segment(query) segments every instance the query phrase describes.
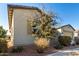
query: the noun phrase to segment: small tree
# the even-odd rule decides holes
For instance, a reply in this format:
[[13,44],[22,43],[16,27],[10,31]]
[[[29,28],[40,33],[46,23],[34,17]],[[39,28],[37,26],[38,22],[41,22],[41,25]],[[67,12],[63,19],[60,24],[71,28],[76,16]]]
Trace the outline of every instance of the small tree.
[[52,38],[54,32],[52,26],[53,26],[57,24],[56,20],[54,20],[54,16],[52,16],[49,14],[44,14],[41,18],[35,19],[33,20],[32,25],[32,32],[34,35],[36,37],[41,38],[39,37],[50,39]]
[[6,52],[7,50],[7,41],[5,39],[7,31],[1,26],[0,27],[0,53]]
[[0,38],[5,38],[6,36],[7,31],[1,26],[0,27]]
[[[36,39],[35,44],[37,42],[37,44],[36,45],[41,48],[47,48],[46,47],[46,45],[40,43],[42,42],[46,42],[48,41],[49,44],[49,40],[52,39],[53,39],[53,37],[56,31],[55,27],[54,27],[57,23],[55,19],[56,16],[53,14],[43,13],[41,17],[40,18],[38,17],[39,18],[34,18],[34,20],[32,22],[32,33],[36,38],[37,40]],[[46,43],[47,45],[48,47],[48,44]],[[39,40],[40,42],[38,42]],[[36,15],[36,17],[37,17],[37,16]],[[41,44],[38,44],[39,43]],[[43,50],[44,49],[42,49],[42,50]]]

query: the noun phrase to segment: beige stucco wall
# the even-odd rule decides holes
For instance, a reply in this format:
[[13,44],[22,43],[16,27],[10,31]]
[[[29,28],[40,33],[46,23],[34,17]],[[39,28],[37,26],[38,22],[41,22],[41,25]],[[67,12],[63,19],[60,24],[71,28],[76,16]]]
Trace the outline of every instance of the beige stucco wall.
[[34,13],[35,11],[38,15],[39,13],[37,11],[24,9],[14,9],[14,14],[13,12],[14,16],[14,34],[13,35],[14,39],[13,37],[14,45],[23,45],[32,44],[34,41],[34,37],[32,37],[32,35],[27,33],[27,18],[28,20],[30,16],[32,18],[33,17],[35,13]]
[[73,32],[68,32],[64,31],[63,34],[64,32],[64,36],[71,36],[69,37],[73,38]]
[[63,26],[62,31],[64,36],[70,36],[72,39],[74,35],[74,30],[72,28],[68,26],[64,27]]
[[78,37],[78,33],[76,32],[74,32],[74,37]]
[[12,21],[11,28],[9,30],[10,35],[9,33],[10,39],[8,38],[10,40],[7,40],[7,44],[8,48],[12,47],[14,44],[14,13],[12,17]]

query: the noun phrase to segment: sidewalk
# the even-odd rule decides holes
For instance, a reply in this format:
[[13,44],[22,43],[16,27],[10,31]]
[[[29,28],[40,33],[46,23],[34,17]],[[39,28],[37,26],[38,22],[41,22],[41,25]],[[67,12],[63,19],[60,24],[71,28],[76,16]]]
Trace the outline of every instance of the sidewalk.
[[[57,52],[52,54],[46,55],[48,56],[73,56],[72,53],[76,53],[77,51],[78,55],[77,53],[78,57],[79,55],[78,51],[79,53],[79,48],[73,48],[75,49],[64,50],[60,50]],[[74,56],[75,56],[75,55],[74,54]]]

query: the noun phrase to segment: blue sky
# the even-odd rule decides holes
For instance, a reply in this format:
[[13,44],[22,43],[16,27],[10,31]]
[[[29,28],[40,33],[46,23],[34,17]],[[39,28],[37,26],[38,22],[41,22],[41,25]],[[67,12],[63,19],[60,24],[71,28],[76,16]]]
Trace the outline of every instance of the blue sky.
[[[18,3],[15,5],[20,5],[29,6],[34,6],[39,8],[43,8],[42,5],[43,5],[46,10],[54,10],[52,11],[58,15],[58,17],[62,18],[61,19],[61,23],[60,21],[61,25],[70,24],[76,29],[79,29],[79,4],[75,3],[70,3],[72,4],[64,3],[66,4],[62,3],[54,3],[44,4],[34,3],[36,4],[28,3],[23,4],[25,3],[20,3],[18,4]],[[6,30],[8,27],[8,17],[7,8],[7,4],[6,3],[2,4],[1,2],[0,7],[0,25],[2,25]]]

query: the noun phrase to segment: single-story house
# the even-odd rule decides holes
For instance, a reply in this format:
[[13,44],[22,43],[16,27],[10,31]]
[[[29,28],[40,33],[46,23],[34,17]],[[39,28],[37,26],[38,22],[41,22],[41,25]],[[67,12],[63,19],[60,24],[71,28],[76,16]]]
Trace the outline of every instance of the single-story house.
[[75,29],[69,24],[67,25],[62,26],[57,29],[59,32],[61,36],[71,36],[69,37],[74,38],[74,33]]
[[34,20],[35,17],[41,17],[42,13],[43,12],[39,9],[35,7],[24,6],[14,5],[8,5],[8,20],[9,26],[9,30],[11,34],[11,42],[13,42],[13,45],[16,46],[21,45],[25,45],[32,44],[34,41],[34,37],[32,36],[32,32],[31,27],[32,29],[31,25],[31,21]]

